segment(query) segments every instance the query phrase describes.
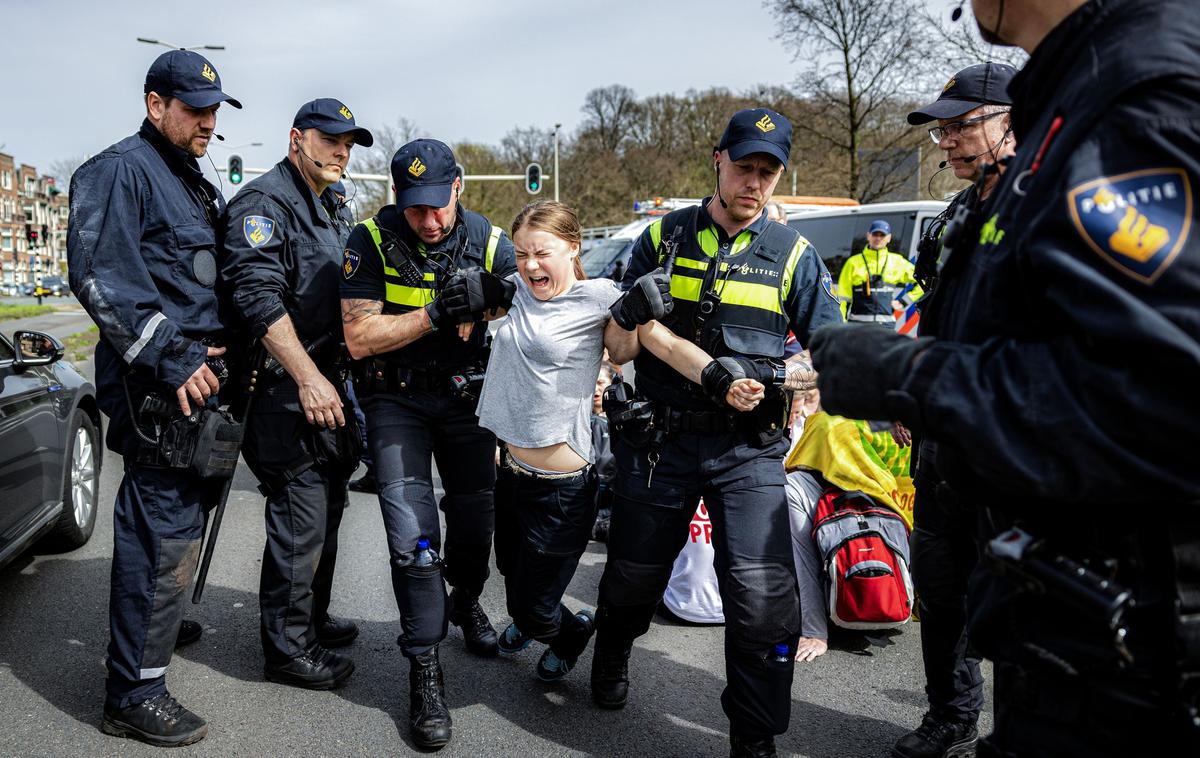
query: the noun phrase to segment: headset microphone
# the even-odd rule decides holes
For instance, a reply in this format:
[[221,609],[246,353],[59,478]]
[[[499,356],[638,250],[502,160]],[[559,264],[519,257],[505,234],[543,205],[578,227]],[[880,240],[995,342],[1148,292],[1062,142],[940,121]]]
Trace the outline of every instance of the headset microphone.
[[318,168],[325,168],[323,163],[312,158],[306,154],[300,145],[299,141],[295,140],[293,143],[296,148],[300,154],[309,160]]
[[952,11],[951,16],[951,22],[957,22],[961,18],[963,11],[963,7],[965,3],[965,0],[960,0],[959,5]]
[[716,193],[718,201],[723,209],[728,209],[728,205],[721,194],[719,168],[720,162],[718,161],[713,165],[717,175],[716,180]]
[[221,141],[225,141],[225,137],[223,135],[213,132],[212,134],[217,140]]

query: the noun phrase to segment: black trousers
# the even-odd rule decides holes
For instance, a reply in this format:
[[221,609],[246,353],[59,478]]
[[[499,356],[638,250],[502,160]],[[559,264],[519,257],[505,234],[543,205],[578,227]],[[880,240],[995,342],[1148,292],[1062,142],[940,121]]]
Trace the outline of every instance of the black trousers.
[[617,470],[607,564],[601,581],[597,625],[597,650],[627,649],[636,637],[646,632],[667,585],[675,559],[688,537],[692,517],[702,496],[712,519],[715,563],[725,614],[725,659],[728,684],[720,699],[734,733],[750,737],[780,734],[787,730],[791,710],[792,654],[777,662],[774,648],[784,642],[793,652],[799,635],[799,601],[792,554],[783,460],[788,445],[784,439],[765,447],[752,447],[740,433],[708,436],[681,434],[666,439],[659,462],[651,471],[647,448],[637,448],[621,437],[613,444]]
[[265,509],[265,541],[260,577],[260,635],[265,657],[276,664],[298,656],[317,642],[315,627],[327,617],[338,549],[338,531],[347,499],[347,477],[343,468],[316,462],[306,442],[314,431],[295,400],[264,396],[249,414],[243,454],[267,497]]
[[589,541],[597,510],[595,470],[590,467],[571,478],[545,479],[501,465],[498,470],[496,492],[496,546],[497,566],[505,581],[507,609],[518,629],[524,634],[549,645],[559,657],[574,659],[584,650],[590,634],[561,601]]
[[[403,654],[409,657],[426,653],[446,637],[448,604],[442,580],[476,598],[480,595],[488,575],[494,527],[495,435],[479,426],[472,403],[447,394],[416,392],[406,395],[382,393],[359,397],[368,420],[368,439],[379,488],[379,499],[389,548],[393,587],[404,631],[398,640]],[[428,567],[413,566],[418,540],[424,536],[443,559]],[[432,477],[432,460],[436,461],[445,494],[439,503],[447,524],[444,550]]]
[[[956,502],[938,502],[937,482],[917,477],[914,507],[914,528],[911,539],[912,570],[914,585],[919,601],[921,646],[926,682],[926,691],[931,713],[944,720],[972,723],[977,721],[984,702],[980,656],[970,648],[966,630],[966,600],[968,580],[978,561],[977,523],[974,510],[965,510]],[[953,501],[954,494],[943,486],[939,494],[944,500]]]

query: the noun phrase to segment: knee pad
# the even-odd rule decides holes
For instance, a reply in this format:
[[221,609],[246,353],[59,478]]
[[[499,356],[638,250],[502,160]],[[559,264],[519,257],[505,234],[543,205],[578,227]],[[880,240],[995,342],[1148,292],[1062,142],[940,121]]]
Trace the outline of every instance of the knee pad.
[[787,565],[775,563],[741,563],[728,568],[723,577],[721,592],[724,608],[727,642],[732,652],[761,658],[775,643],[786,642],[791,645],[799,634],[799,602],[795,576]]

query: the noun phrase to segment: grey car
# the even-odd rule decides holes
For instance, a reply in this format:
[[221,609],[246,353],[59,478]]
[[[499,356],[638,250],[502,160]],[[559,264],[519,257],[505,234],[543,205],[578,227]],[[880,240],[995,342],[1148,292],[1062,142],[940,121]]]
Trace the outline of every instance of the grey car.
[[86,544],[95,526],[102,447],[102,422],[93,387],[64,357],[64,346],[50,335],[34,331],[16,331],[11,341],[0,334],[0,567],[13,559],[34,543],[44,539],[58,549],[74,549]]

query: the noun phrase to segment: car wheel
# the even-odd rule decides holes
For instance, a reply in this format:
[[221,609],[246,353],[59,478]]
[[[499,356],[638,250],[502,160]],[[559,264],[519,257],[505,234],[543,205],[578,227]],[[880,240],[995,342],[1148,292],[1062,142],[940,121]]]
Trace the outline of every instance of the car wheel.
[[89,539],[94,529],[96,517],[101,454],[96,427],[86,413],[77,409],[72,420],[68,457],[64,468],[63,497],[64,509],[50,537],[57,544],[69,550],[83,546]]

